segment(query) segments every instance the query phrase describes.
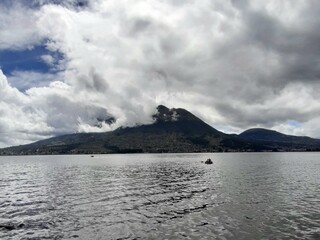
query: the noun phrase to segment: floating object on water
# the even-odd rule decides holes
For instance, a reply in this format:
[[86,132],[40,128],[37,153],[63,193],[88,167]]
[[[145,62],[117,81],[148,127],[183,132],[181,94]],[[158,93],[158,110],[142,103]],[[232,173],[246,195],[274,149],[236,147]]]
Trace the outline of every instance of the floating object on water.
[[205,164],[213,164],[212,160],[209,158],[205,161]]
[[92,154],[91,157],[94,157]]
[[25,224],[23,223],[16,224],[10,223],[8,224],[0,224],[0,230],[1,228],[8,231],[10,231],[20,229],[25,227]]

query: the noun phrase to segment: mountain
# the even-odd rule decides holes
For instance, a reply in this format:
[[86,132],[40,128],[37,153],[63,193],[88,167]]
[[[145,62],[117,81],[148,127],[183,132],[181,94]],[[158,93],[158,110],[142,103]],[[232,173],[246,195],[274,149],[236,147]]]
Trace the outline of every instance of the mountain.
[[185,109],[177,108],[170,109],[160,104],[157,108],[156,113],[152,116],[154,121],[152,124],[132,127],[119,128],[111,132],[99,133],[81,133],[65,135],[43,140],[30,144],[0,149],[0,155],[20,155],[43,154],[86,154],[119,153],[153,153],[176,152],[210,152],[233,151],[293,151],[320,150],[320,140],[307,137],[300,137],[285,135],[275,131],[264,129],[250,129],[238,135],[234,134],[226,134],[215,129]]
[[0,150],[0,154],[4,155],[39,154],[77,154],[100,153],[130,153],[151,152],[155,153],[160,152],[196,152],[223,151],[224,149],[220,147],[220,143],[229,136],[213,128],[185,109],[177,108],[170,109],[161,105],[157,107],[157,112],[153,115],[154,123],[152,124],[133,127],[119,128],[112,132],[98,133],[81,133],[65,135],[43,140],[30,144],[2,149]]

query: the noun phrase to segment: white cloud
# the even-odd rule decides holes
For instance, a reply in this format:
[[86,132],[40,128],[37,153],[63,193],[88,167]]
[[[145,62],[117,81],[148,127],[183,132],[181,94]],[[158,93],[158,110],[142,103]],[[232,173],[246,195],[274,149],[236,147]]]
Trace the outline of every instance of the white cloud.
[[6,78],[0,69],[0,131],[1,135],[0,140],[0,146],[4,146],[24,143],[33,140],[41,139],[44,135],[49,135],[48,133],[52,131],[49,126],[48,127],[45,120],[46,118],[46,113],[40,110],[33,107],[32,102],[26,95],[20,92],[16,89],[10,86]]
[[45,54],[47,55],[42,55],[41,58],[46,64],[52,66],[55,62],[54,56],[53,58],[51,55]]
[[33,44],[38,44],[43,38],[37,28],[35,27],[37,19],[36,12],[18,3],[16,4],[13,3],[14,7],[9,7],[0,3],[0,13],[0,49],[12,49],[16,50],[19,49],[32,48]]
[[33,87],[40,87],[47,86],[51,83],[50,82],[58,80],[62,80],[63,78],[62,74],[44,73],[37,72],[33,71],[13,71],[8,78],[8,80],[12,86],[13,86],[21,91],[24,91],[29,89]]
[[[96,131],[107,130],[111,129],[109,125],[102,125],[102,128],[94,127],[97,123],[97,118],[102,119],[107,119],[110,115],[105,108],[100,107],[93,102],[88,102],[84,99],[75,97],[75,94],[69,85],[60,81],[51,82],[47,87],[36,87],[28,89],[24,94],[9,84],[7,79],[0,69],[0,137],[0,146],[4,146],[20,144],[45,138],[56,135],[67,133],[77,132],[85,129],[82,125],[92,124],[91,130]],[[79,122],[79,118],[84,121]]]
[[[16,48],[29,46],[43,39],[47,39],[47,46],[53,55],[56,50],[64,57],[59,66],[61,71],[58,75],[26,73],[16,73],[8,77],[14,86],[27,89],[24,95],[12,86],[4,92],[16,92],[9,95],[0,96],[2,104],[11,105],[15,95],[25,99],[18,104],[23,114],[24,107],[36,109],[28,118],[40,121],[45,132],[46,126],[51,135],[76,131],[93,131],[109,130],[110,126],[102,124],[102,130],[95,127],[97,118],[113,115],[118,120],[112,128],[125,124],[130,126],[140,123],[151,123],[150,116],[158,104],[164,104],[170,107],[183,107],[192,111],[214,126],[222,130],[239,132],[250,127],[266,127],[281,130],[285,132],[320,137],[320,129],[315,123],[320,116],[318,99],[319,95],[320,61],[319,33],[314,30],[320,23],[318,12],[320,5],[314,1],[298,1],[294,5],[289,1],[280,1],[272,0],[267,3],[256,0],[250,1],[127,1],[123,0],[113,1],[91,0],[86,7],[80,9],[75,7],[73,0],[66,5],[49,4],[49,1],[42,2],[42,7],[27,10],[30,14],[29,27],[25,28],[20,22],[24,21],[24,7],[20,4],[4,13],[5,24],[1,25],[0,32],[6,33],[4,40],[0,41],[1,48]],[[50,65],[55,60],[48,55],[41,58]],[[297,121],[302,125],[294,126],[290,125],[290,121]],[[20,21],[13,21],[9,16],[17,16]],[[2,111],[11,111],[9,107]],[[5,119],[0,126],[5,126]],[[17,132],[13,127],[12,133]]]

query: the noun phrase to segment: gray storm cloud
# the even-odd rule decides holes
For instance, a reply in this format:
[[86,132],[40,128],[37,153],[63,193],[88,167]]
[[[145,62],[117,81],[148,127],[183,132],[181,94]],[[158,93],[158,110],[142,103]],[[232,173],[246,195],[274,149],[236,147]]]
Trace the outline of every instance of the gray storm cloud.
[[[226,132],[238,132],[251,127],[266,127],[292,134],[320,137],[320,127],[316,124],[320,118],[319,90],[320,62],[320,30],[319,4],[316,0],[278,1],[183,1],[105,1],[101,0],[83,1],[38,1],[28,6],[22,3],[1,7],[2,15],[0,49],[24,48],[44,42],[51,54],[43,57],[44,61],[55,62],[55,68],[60,70],[58,75],[43,74],[43,78],[37,74],[26,72],[17,72],[12,76],[1,75],[3,87],[0,98],[0,131],[7,131],[0,139],[3,146],[27,142],[59,134],[81,131],[107,131],[123,125],[130,126],[152,122],[150,117],[159,103],[172,107],[184,107],[198,115],[214,127]],[[106,119],[113,115],[117,121],[113,124],[97,125],[97,119]],[[23,26],[25,11],[32,17],[27,28]],[[58,51],[64,58],[57,62],[53,57]],[[17,84],[24,87],[24,92],[18,91]],[[13,20],[14,16],[19,16],[19,21]]]

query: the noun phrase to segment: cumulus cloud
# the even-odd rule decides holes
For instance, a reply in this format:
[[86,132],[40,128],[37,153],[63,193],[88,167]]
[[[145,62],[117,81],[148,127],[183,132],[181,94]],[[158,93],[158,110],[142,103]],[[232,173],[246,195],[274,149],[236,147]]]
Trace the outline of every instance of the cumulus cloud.
[[18,89],[23,92],[31,88],[48,86],[52,81],[60,80],[64,77],[58,74],[48,73],[42,73],[34,71],[13,71],[9,77],[8,76],[8,80],[12,86]]
[[1,98],[0,107],[0,131],[1,135],[0,142],[0,146],[15,145],[63,134],[77,132],[85,130],[85,125],[90,125],[92,131],[107,131],[112,129],[109,125],[103,124],[98,127],[98,119],[106,120],[111,117],[107,110],[92,102],[87,102],[82,99],[77,97],[69,85],[60,81],[53,81],[48,86],[42,87],[34,87],[29,89],[24,93],[20,91],[16,88],[10,85],[7,79],[0,69],[0,94]]
[[45,113],[31,107],[30,100],[27,96],[23,94],[16,89],[10,86],[6,78],[0,70],[0,94],[1,98],[0,107],[0,126],[1,138],[0,145],[2,146],[22,143],[26,141],[35,140],[37,139],[50,130],[50,128],[44,124]]
[[5,49],[19,49],[32,48],[33,45],[38,43],[43,37],[40,33],[35,27],[36,19],[36,12],[28,8],[21,4],[17,3],[11,3],[10,6],[0,3],[0,40],[0,50]]
[[[164,104],[170,107],[184,107],[194,112],[210,124],[223,131],[238,132],[251,127],[267,127],[283,131],[287,133],[320,137],[320,128],[315,124],[320,116],[319,94],[320,60],[320,34],[317,30],[320,23],[318,15],[320,4],[314,0],[280,1],[274,0],[263,2],[257,0],[227,1],[142,1],[104,1],[100,0],[74,1],[33,0],[29,7],[20,3],[10,7],[3,5],[5,14],[1,16],[0,32],[5,36],[0,42],[0,48],[24,48],[44,42],[51,53],[41,57],[48,64],[58,65],[59,73],[44,74],[42,82],[39,75],[16,74],[7,77],[14,87],[26,83],[23,93],[8,84],[6,88],[24,100],[15,105],[26,122],[36,119],[40,124],[37,130],[30,130],[28,134],[37,133],[47,136],[78,131],[106,131],[122,125],[132,125],[152,122],[150,117],[158,104]],[[21,130],[12,127],[4,145],[11,139],[18,139],[22,142],[37,139],[25,137],[20,139],[15,134]],[[112,115],[117,121],[111,126],[102,123],[102,128],[97,127],[97,119],[106,118]],[[10,112],[11,100],[0,95],[3,112]],[[56,52],[64,58],[57,63],[53,57]],[[7,119],[0,117],[0,127],[5,128]],[[22,121],[17,120],[16,126],[24,125]],[[30,13],[27,20],[22,11]]]

